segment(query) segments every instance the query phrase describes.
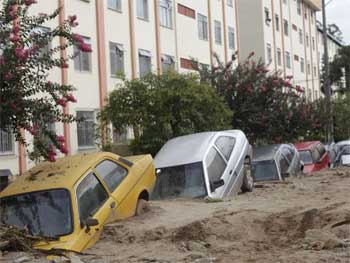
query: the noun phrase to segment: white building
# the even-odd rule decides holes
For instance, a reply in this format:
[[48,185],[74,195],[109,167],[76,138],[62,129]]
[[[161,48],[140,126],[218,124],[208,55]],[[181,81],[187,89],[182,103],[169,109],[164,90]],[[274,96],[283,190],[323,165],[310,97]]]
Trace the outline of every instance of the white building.
[[[338,51],[338,49],[342,47],[343,45],[342,41],[341,41],[330,34],[328,33],[327,43],[328,47],[328,52],[329,62],[332,62],[334,58]],[[323,29],[322,25],[318,20],[317,22],[317,35],[319,47],[318,48],[318,56],[319,60],[318,61],[320,68],[320,74],[322,74],[323,64],[324,51],[323,34]],[[345,76],[339,84],[345,87]],[[336,90],[339,88],[337,85],[333,85],[331,89]]]
[[261,58],[269,65],[269,69],[281,72],[282,76],[293,76],[293,84],[298,85],[303,88],[308,99],[315,100],[319,98],[320,94],[320,82],[318,58],[318,43],[316,21],[316,12],[321,10],[321,0],[237,0],[238,16],[240,32],[240,47],[239,51],[242,58],[247,57],[253,50],[257,59]]
[[[31,13],[52,12],[55,8],[62,7],[61,16],[46,27],[51,28],[61,22],[63,18],[74,14],[78,16],[79,25],[74,32],[84,36],[86,42],[91,44],[93,52],[81,54],[71,63],[69,69],[58,69],[50,73],[51,80],[59,82],[72,84],[78,89],[75,93],[78,102],[70,105],[65,109],[72,114],[85,117],[85,121],[79,124],[61,125],[56,124],[52,127],[57,133],[65,136],[70,154],[74,154],[96,150],[93,135],[93,125],[96,114],[104,105],[106,96],[115,86],[119,80],[116,73],[124,73],[127,78],[137,78],[151,71],[158,74],[172,66],[180,72],[191,70],[191,59],[195,58],[202,64],[214,64],[211,54],[215,52],[226,62],[237,49],[239,44],[238,40],[237,9],[234,0],[81,0],[47,0],[40,1],[31,8]],[[0,132],[0,169],[11,169],[12,173],[20,173],[34,165],[26,155],[23,147],[15,143],[12,135]],[[59,44],[59,39],[55,39],[53,46]],[[30,142],[31,138],[27,133],[26,138]],[[68,50],[69,55],[74,50]]]

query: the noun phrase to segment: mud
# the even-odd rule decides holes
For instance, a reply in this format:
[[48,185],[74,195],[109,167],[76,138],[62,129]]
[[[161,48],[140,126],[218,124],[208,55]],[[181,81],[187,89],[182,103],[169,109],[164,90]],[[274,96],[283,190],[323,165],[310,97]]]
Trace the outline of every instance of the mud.
[[[208,262],[249,263],[257,262],[298,263],[328,262],[350,263],[350,168],[340,168],[297,178],[293,178],[283,183],[272,183],[258,184],[252,193],[238,195],[232,199],[214,203],[202,201],[183,200],[160,202],[150,202],[150,211],[140,216],[106,226],[99,242],[84,255],[79,255],[80,261],[100,263],[137,262],[197,262],[204,263]],[[12,262],[9,254],[0,258],[0,262]]]

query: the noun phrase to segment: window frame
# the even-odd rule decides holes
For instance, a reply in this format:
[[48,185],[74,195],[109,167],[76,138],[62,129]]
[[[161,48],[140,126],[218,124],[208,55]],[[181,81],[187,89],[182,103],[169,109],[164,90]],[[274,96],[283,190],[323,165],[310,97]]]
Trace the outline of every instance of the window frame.
[[228,45],[229,49],[234,50],[236,49],[236,37],[235,28],[231,26],[228,26]]
[[[93,140],[93,144],[89,145],[79,145],[79,124],[77,121],[77,136],[78,150],[91,149],[95,149],[96,147],[96,145],[94,139],[91,140]],[[76,115],[78,119],[78,112],[82,112],[85,113],[87,112],[92,113],[92,122],[94,126],[95,124],[96,119],[95,116],[95,111],[93,110],[76,110]],[[93,126],[92,129],[94,132]],[[84,121],[85,123],[85,120]]]
[[[107,0],[107,8],[110,10],[118,12],[120,12],[121,14],[122,10],[122,1],[120,0]],[[115,1],[116,5],[116,7],[113,7],[109,5],[110,1]],[[119,4],[120,7],[118,9],[118,2]]]
[[214,20],[214,32],[215,44],[220,45],[222,45],[222,26],[220,21],[216,20]]
[[[109,41],[109,46],[110,72],[110,76],[113,78],[118,78],[120,74],[125,74],[125,50],[124,45],[115,42]],[[114,54],[116,59],[115,64],[116,62],[115,67],[117,70],[114,74],[112,68],[113,68],[112,63],[112,50],[113,52],[112,45],[115,49],[115,53]],[[122,70],[119,70],[118,72],[118,54],[122,53]],[[117,50],[118,48],[118,52]]]
[[[159,20],[160,26],[171,29],[173,28],[173,22],[173,1],[171,0],[160,0],[158,1],[159,15]],[[162,13],[161,10],[165,8],[166,20],[165,24],[163,24],[161,13]]]
[[[11,151],[2,151],[1,147],[0,150],[0,156],[13,155],[15,154],[15,142],[13,134],[11,130],[9,131],[5,131],[0,129],[0,138],[4,137],[3,136],[3,133],[5,133],[7,134],[5,135],[10,137],[8,142],[10,141],[12,142],[8,145],[11,145]],[[0,146],[2,147],[3,141],[2,139],[0,142],[1,142]]]
[[[105,187],[110,194],[114,192],[121,184],[129,174],[129,169],[126,168],[126,167],[119,163],[114,160],[107,158],[102,160],[98,163],[99,164],[94,165],[94,169],[93,170],[97,176],[97,177],[101,179],[105,186]],[[107,162],[105,161],[111,162],[122,168],[126,171],[126,173],[124,177],[119,183],[113,190],[110,189],[107,183],[104,179],[101,174],[97,169],[97,167],[103,163],[103,162]]]
[[80,227],[83,228],[84,226],[82,220],[81,222],[79,207],[78,192],[78,188],[84,180],[85,179],[91,174],[96,178],[99,183],[100,183],[107,194],[107,198],[105,199],[103,203],[102,202],[98,208],[94,210],[94,214],[90,216],[92,217],[99,211],[108,200],[110,197],[110,193],[108,189],[101,180],[101,179],[97,173],[96,175],[96,171],[92,170],[88,170],[76,183],[74,189],[75,200],[77,208],[78,220]]
[[[149,2],[148,0],[137,0],[136,5],[136,16],[137,18],[145,21],[149,21]],[[140,5],[141,2],[139,1],[142,1],[142,5],[143,9],[142,11],[142,15],[140,15],[141,9],[138,8],[141,8]]]
[[[74,52],[74,54],[76,54],[75,58],[73,59],[74,65],[74,69],[76,72],[85,73],[92,73],[92,59],[91,52],[82,52],[81,49],[80,51],[76,45],[73,46]],[[91,46],[92,45],[90,37],[82,36],[82,35],[80,36],[84,39],[84,43],[89,45]],[[88,62],[88,70],[84,69],[84,57],[87,56]]]
[[[148,74],[152,72],[152,56],[151,51],[146,50],[142,49],[139,49],[138,52],[139,71],[139,77],[142,78],[144,77]],[[146,74],[142,74],[141,76],[141,57],[144,58],[148,58],[149,60],[149,70]]]
[[198,33],[198,37],[200,40],[207,41],[209,40],[208,33],[208,17],[200,13],[197,13],[197,23]]

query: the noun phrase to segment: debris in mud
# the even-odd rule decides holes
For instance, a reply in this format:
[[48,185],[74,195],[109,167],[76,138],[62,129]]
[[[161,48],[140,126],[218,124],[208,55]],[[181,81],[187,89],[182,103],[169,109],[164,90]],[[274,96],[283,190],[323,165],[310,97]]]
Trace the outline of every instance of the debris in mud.
[[304,244],[303,245],[304,249],[321,250],[328,250],[347,246],[346,242],[340,239],[333,233],[327,230],[321,229],[311,229],[306,231],[306,235]]
[[48,242],[53,240],[55,239],[35,236],[31,235],[27,230],[21,230],[16,227],[12,226],[0,225],[0,251],[20,251],[29,252],[34,251],[33,245],[38,242],[41,241]]

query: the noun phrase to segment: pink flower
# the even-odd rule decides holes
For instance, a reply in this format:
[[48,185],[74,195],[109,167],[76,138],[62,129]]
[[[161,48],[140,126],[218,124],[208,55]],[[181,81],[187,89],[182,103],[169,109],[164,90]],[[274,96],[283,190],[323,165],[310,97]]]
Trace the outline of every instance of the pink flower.
[[254,92],[253,91],[253,89],[252,84],[251,86],[250,84],[246,86],[246,90],[250,93]]
[[16,24],[16,26],[15,24],[12,30],[12,31],[14,34],[18,34],[20,30],[20,28],[18,24]]
[[286,75],[286,79],[290,80],[294,78],[293,77],[292,75],[288,75],[287,77]]
[[68,155],[66,154],[68,154],[68,150],[64,144],[62,144],[60,148],[61,153]]
[[82,50],[80,51],[88,53],[92,52],[91,45],[89,45],[85,43],[79,43],[78,46],[79,50]]
[[13,78],[13,74],[9,72],[5,74],[4,77],[5,80],[11,80]]
[[61,63],[61,66],[59,67],[64,68],[69,68],[69,64],[65,62]]
[[58,137],[56,138],[58,142],[63,143],[65,142],[65,137],[61,135],[60,136],[56,136]]
[[253,51],[249,54],[248,59],[249,59],[255,55],[255,52]]
[[8,9],[8,13],[9,15],[13,20],[17,18],[18,8],[19,7],[15,4],[16,5],[10,5]]
[[262,92],[266,92],[267,91],[267,87],[262,85],[261,87],[260,87]]
[[56,101],[57,104],[63,107],[67,106],[66,105],[66,100],[63,98],[59,99]]
[[14,43],[16,43],[20,41],[20,36],[17,34],[11,34],[9,40]]
[[0,56],[0,66],[6,65],[5,64],[5,60],[3,56]]
[[297,92],[304,93],[305,92],[303,88],[301,88],[298,84],[295,88]]
[[284,81],[283,84],[285,87],[291,87],[292,86],[290,82],[288,81]]
[[79,24],[75,21],[77,20],[77,16],[75,15],[71,15],[73,16],[68,16],[68,20],[70,25],[73,27],[77,26]]
[[33,125],[33,127],[29,127],[28,130],[28,131],[31,135],[36,136],[39,134],[39,127],[37,125]]
[[24,49],[21,47],[17,47],[15,50],[16,57],[21,60],[24,60],[28,58],[29,54],[29,49]]
[[84,40],[82,36],[78,34],[73,34],[72,37],[75,42],[82,43],[84,42]]
[[29,6],[36,3],[38,2],[35,0],[25,0],[24,2],[26,6]]
[[67,95],[65,97],[67,101],[75,103],[76,102],[77,102],[76,98],[71,94]]

